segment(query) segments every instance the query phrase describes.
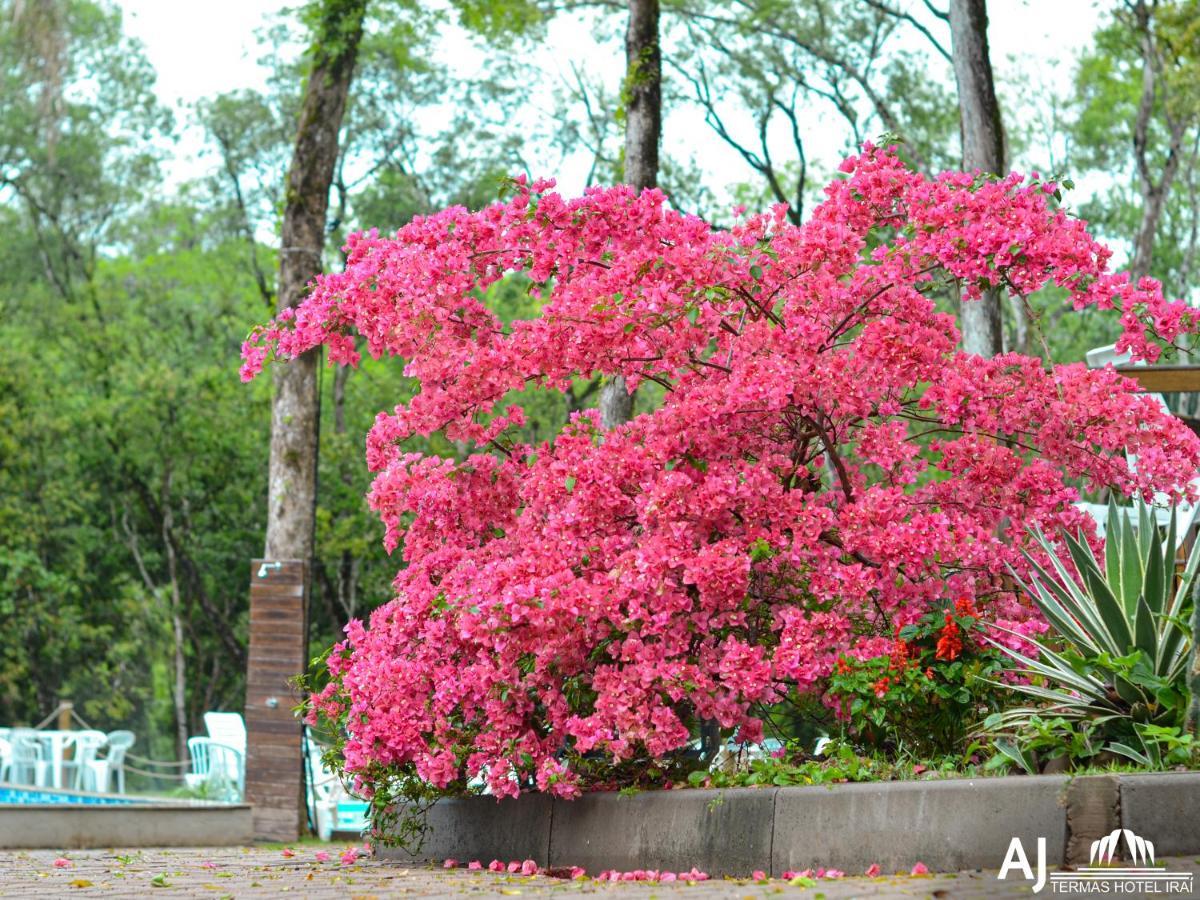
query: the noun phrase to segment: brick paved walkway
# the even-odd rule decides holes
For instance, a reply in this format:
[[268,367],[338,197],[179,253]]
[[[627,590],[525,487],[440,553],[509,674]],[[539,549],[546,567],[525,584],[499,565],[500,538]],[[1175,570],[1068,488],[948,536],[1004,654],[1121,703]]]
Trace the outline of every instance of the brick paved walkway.
[[[329,848],[330,861],[317,861],[318,846],[297,846],[294,857],[285,858],[279,849],[239,848],[67,852],[71,866],[57,869],[53,863],[58,854],[50,851],[0,852],[0,897],[234,897],[265,897],[288,893],[307,898],[348,898],[354,900],[394,897],[496,896],[548,897],[578,894],[619,898],[771,898],[777,896],[833,900],[861,897],[913,897],[984,898],[1033,896],[1027,883],[997,881],[991,871],[918,877],[849,878],[823,881],[811,890],[792,886],[777,879],[761,885],[748,880],[717,880],[694,884],[615,884],[453,870],[408,868],[367,858],[347,867],[338,862],[339,847]],[[1200,872],[1200,860],[1169,860],[1170,869]],[[1040,897],[1053,896],[1048,886]]]

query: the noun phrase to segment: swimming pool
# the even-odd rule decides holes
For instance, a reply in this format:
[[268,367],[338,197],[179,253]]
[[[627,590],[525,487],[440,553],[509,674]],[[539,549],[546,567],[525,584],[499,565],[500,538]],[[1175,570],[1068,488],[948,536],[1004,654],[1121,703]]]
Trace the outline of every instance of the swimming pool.
[[0,784],[0,804],[29,805],[61,804],[82,805],[136,805],[155,801],[147,799],[129,797],[122,795],[106,795],[13,785]]

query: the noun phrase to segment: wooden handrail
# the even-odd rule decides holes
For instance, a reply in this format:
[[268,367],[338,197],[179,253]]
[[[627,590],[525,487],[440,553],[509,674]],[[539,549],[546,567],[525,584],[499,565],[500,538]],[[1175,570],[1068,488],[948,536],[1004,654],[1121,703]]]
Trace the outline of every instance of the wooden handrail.
[[1124,365],[1115,367],[1117,372],[1137,382],[1143,392],[1158,393],[1167,393],[1176,392],[1183,393],[1200,392],[1200,365],[1175,365],[1136,366]]

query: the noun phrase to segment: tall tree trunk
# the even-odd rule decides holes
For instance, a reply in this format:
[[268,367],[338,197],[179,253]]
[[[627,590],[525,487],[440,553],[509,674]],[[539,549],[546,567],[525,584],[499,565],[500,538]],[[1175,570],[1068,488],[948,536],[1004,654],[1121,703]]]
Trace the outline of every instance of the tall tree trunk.
[[152,577],[141,553],[137,533],[130,521],[128,505],[118,520],[114,509],[114,529],[119,526],[148,592],[160,602],[166,589],[170,591],[166,601],[172,625],[172,679],[171,696],[175,730],[175,747],[177,759],[181,761],[188,759],[187,741],[189,728],[187,704],[187,668],[185,650],[184,612],[179,580],[178,563],[172,531],[174,525],[170,494],[173,477],[171,462],[167,461],[162,481],[160,501],[156,505],[162,512],[160,531],[167,563],[167,584],[165,589]]
[[[303,299],[308,283],[320,272],[330,188],[338,155],[338,140],[360,41],[367,0],[323,0],[313,35],[312,58],[299,116],[298,131],[286,187],[277,310],[295,306]],[[318,353],[317,349],[275,369],[269,473],[268,521],[264,554],[266,558],[308,560],[312,558],[318,445]]]
[[173,517],[170,499],[173,476],[172,469],[168,466],[163,481],[163,512],[161,531],[167,564],[173,643],[173,682],[172,693],[175,719],[177,760],[186,760],[189,728],[187,704],[187,673],[182,601],[177,561],[172,539]]
[[[188,757],[187,743],[189,730],[187,706],[187,679],[185,649],[185,640],[181,600],[178,581],[172,572],[170,583],[170,603],[174,651],[173,656],[174,672],[172,694],[176,731],[176,747],[177,759],[185,761]],[[170,559],[170,569],[175,570],[173,554],[168,545],[168,555]]]
[[[657,186],[661,132],[661,51],[659,43],[660,0],[629,0],[629,17],[626,35],[626,74],[624,84],[625,128],[624,181],[638,190]],[[602,425],[606,430],[628,421],[632,418],[633,399],[623,378],[617,375],[603,385],[599,403]]]
[[1129,268],[1131,279],[1135,282],[1149,274],[1152,263],[1155,238],[1165,205],[1166,196],[1161,184],[1156,185],[1148,181],[1143,181],[1141,190],[1142,214],[1134,242],[1134,254]]
[[1024,355],[1029,355],[1031,348],[1030,342],[1031,336],[1028,310],[1024,300],[1018,300],[1012,304],[1013,317],[1013,332],[1011,342],[1005,342],[1005,352],[1014,352]]
[[[294,584],[280,586],[294,599],[287,603],[293,626],[285,638],[266,643],[264,624],[254,625],[256,604],[267,604],[268,587],[255,576],[251,600],[251,630],[246,699],[247,748],[244,791],[252,809],[252,826],[255,837],[291,842],[302,832],[306,817],[302,725],[280,716],[279,701],[287,694],[276,675],[282,662],[299,674],[307,659],[307,604],[313,570],[319,417],[318,353],[314,350],[276,369],[272,414],[267,533],[264,554],[266,561],[299,561],[275,570],[278,574],[290,573]],[[314,18],[308,71],[298,120],[297,136],[286,185],[277,309],[281,311],[302,302],[308,284],[321,270],[330,190],[339,153],[338,141],[363,28],[367,0],[317,0],[309,6]]]
[[661,50],[659,44],[659,0],[630,0],[626,42],[625,110],[626,118],[624,169],[624,181],[639,190],[657,186],[661,133]]
[[[953,62],[959,99],[963,166],[965,170],[979,169],[986,173],[1002,174],[1004,169],[1004,140],[1000,110],[996,96],[988,46],[986,0],[950,0],[949,9]],[[1002,352],[1003,342],[999,290],[986,291],[978,301],[961,302],[960,323],[964,350],[989,358]]]

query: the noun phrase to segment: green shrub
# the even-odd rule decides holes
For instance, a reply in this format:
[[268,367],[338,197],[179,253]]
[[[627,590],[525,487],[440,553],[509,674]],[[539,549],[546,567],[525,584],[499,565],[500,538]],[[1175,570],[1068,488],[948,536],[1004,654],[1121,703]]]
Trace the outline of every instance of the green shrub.
[[898,630],[891,655],[860,659],[842,656],[830,678],[828,695],[838,706],[847,736],[865,749],[886,749],[897,755],[907,753],[927,758],[963,754],[972,730],[987,713],[1000,707],[1006,691],[993,680],[1004,667],[1004,657],[996,648],[980,641],[984,629],[972,604],[965,600],[929,612],[919,620]]

